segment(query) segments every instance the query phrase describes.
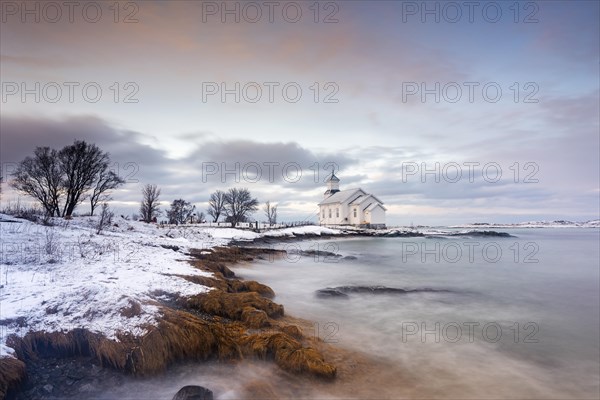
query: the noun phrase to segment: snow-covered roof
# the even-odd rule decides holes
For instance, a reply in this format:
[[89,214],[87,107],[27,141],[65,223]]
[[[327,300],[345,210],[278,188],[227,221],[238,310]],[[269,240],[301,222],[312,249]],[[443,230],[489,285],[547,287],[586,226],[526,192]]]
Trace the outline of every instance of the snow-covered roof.
[[344,203],[357,193],[362,192],[362,194],[366,194],[362,189],[358,188],[348,189],[340,191],[326,198],[318,204],[320,205],[338,203]]
[[361,195],[352,201],[351,201],[350,205],[359,205],[371,196],[367,194],[363,194],[365,195]]
[[387,210],[381,203],[373,202],[367,206],[365,210],[367,211],[371,211],[377,207],[381,207],[384,211]]
[[[363,208],[365,209],[370,206],[373,202],[380,204],[384,204],[378,198],[371,194],[365,194],[358,197],[351,202],[350,205],[358,205],[356,206],[367,205]],[[366,202],[370,200],[369,204]]]

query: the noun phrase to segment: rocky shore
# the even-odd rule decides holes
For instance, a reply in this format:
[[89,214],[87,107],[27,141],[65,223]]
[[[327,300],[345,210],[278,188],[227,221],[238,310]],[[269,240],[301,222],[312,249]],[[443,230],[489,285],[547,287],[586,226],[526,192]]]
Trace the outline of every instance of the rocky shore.
[[[250,262],[256,258],[277,257],[282,253],[276,250],[244,248],[233,246],[189,252],[195,258],[191,262],[194,267],[212,273],[211,277],[198,275],[180,276],[192,282],[213,288],[209,292],[183,297],[165,296],[153,305],[160,308],[161,319],[156,327],[148,327],[148,333],[138,338],[127,332],[120,333],[117,340],[110,340],[98,334],[81,329],[64,332],[30,332],[22,337],[10,336],[9,345],[16,350],[17,359],[3,358],[0,370],[0,397],[23,400],[94,397],[98,389],[107,385],[119,385],[126,376],[147,377],[156,376],[170,366],[180,362],[218,360],[235,362],[246,359],[270,360],[285,372],[329,381],[336,377],[337,367],[326,360],[318,349],[322,344],[319,339],[304,333],[302,328],[285,317],[283,306],[273,301],[274,293],[271,288],[257,282],[239,280],[227,266],[239,262]],[[132,303],[124,312],[134,316],[139,309],[139,304]]]
[[482,230],[474,229],[458,231],[444,230],[428,230],[422,231],[407,229],[383,229],[379,230],[369,229],[340,229],[334,234],[296,233],[288,235],[275,236],[273,235],[264,235],[249,239],[233,240],[231,244],[237,246],[253,246],[253,247],[273,245],[288,242],[292,242],[310,240],[323,240],[339,238],[367,237],[386,238],[417,238],[422,237],[426,238],[445,237],[488,237],[509,238],[514,236],[508,233],[490,230]]
[[[29,243],[34,236],[43,241],[51,233],[59,236],[66,246],[78,242],[77,258],[61,252],[6,254],[4,260],[11,273],[2,281],[3,317],[0,321],[5,333],[0,362],[0,398],[19,399],[95,398],[105,386],[119,387],[126,379],[153,379],[172,366],[187,362],[227,362],[242,363],[254,360],[271,363],[286,375],[286,386],[295,377],[309,377],[313,386],[324,382],[331,387],[340,385],[340,370],[349,382],[360,382],[359,369],[348,369],[347,365],[355,365],[357,354],[330,347],[310,334],[311,323],[286,316],[283,306],[273,301],[275,294],[272,289],[258,282],[238,279],[228,266],[260,259],[283,257],[286,253],[272,245],[293,241],[363,237],[419,237],[464,235],[506,237],[502,232],[482,231],[347,230],[307,227],[258,234],[246,231],[179,227],[163,228],[121,221],[103,235],[93,235],[93,220],[81,219],[51,228],[9,219],[10,226],[2,227],[7,239],[15,243]],[[358,292],[408,294],[412,292],[399,288],[360,288],[334,287],[316,294],[323,297],[346,297]],[[341,258],[341,255],[327,251],[298,249],[298,256]],[[344,393],[354,393],[358,388],[352,387]]]

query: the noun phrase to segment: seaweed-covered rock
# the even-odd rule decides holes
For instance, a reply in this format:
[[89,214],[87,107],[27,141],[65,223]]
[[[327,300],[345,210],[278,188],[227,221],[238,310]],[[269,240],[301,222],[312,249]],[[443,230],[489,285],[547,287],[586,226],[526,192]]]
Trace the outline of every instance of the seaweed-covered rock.
[[216,289],[203,294],[192,296],[188,301],[188,306],[197,309],[206,313],[220,316],[236,320],[241,320],[244,307],[252,307],[258,310],[264,311],[269,317],[274,318],[280,317],[284,315],[284,310],[283,306],[263,297],[255,292],[227,293]]
[[336,376],[337,370],[333,364],[327,363],[318,351],[309,347],[303,347],[299,341],[284,333],[280,332],[274,333],[262,333],[248,336],[242,339],[243,349],[247,354],[255,356],[261,359],[274,359],[277,365],[283,369],[290,372],[306,373],[323,378],[332,379]]
[[296,325],[287,325],[279,329],[282,331],[282,332],[296,339],[302,339],[303,335],[301,329]]
[[244,307],[241,317],[242,321],[250,328],[262,328],[270,326],[269,318],[265,311],[257,309],[253,307]]

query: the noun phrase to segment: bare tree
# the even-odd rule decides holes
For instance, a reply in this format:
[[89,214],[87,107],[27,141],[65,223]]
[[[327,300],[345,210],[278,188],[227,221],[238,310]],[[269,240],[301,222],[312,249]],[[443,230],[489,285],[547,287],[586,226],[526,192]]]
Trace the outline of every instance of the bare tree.
[[126,182],[115,173],[109,169],[108,164],[99,172],[96,183],[90,196],[90,214],[93,215],[96,207],[99,202],[106,202],[111,199],[108,191],[116,188],[124,184]]
[[209,207],[207,210],[207,214],[213,218],[213,222],[218,222],[220,216],[225,213],[225,193],[219,190],[218,190],[210,195],[209,203]]
[[140,211],[141,217],[144,222],[150,223],[154,219],[160,215],[159,204],[159,197],[161,193],[160,189],[156,185],[152,184],[148,184],[144,186],[142,192],[143,198],[140,207]]
[[[94,144],[89,144],[84,141],[76,141],[71,145],[66,146],[60,151],[46,147],[36,147],[33,157],[27,157],[18,165],[11,184],[16,190],[32,197],[39,201],[48,217],[57,216],[70,217],[78,204],[82,202],[89,194],[92,204],[92,213],[97,203],[102,199],[107,200],[106,191],[116,187],[125,182],[108,173],[109,155],[101,150]],[[94,188],[92,195],[88,193]]]
[[169,219],[169,223],[174,224],[183,224],[189,221],[192,217],[195,210],[195,206],[188,202],[182,199],[177,199],[172,202],[170,208],[167,212],[167,216]]
[[271,205],[270,201],[267,201],[263,209],[268,220],[269,225],[273,225],[277,223],[277,205]]
[[96,233],[100,234],[104,228],[111,225],[114,214],[112,211],[111,212],[107,203],[103,203],[101,207],[99,219],[98,221]]
[[39,201],[48,217],[60,216],[59,202],[63,191],[62,180],[63,173],[61,169],[57,151],[48,147],[36,147],[33,157],[27,157],[19,163],[13,175],[14,179],[9,184],[18,191],[34,198]]
[[84,141],[75,141],[74,144],[64,147],[58,154],[60,163],[60,167],[63,173],[63,185],[66,192],[66,198],[63,209],[62,215],[67,218],[71,216],[75,208],[84,198],[84,194],[91,189],[100,172],[108,168],[109,159],[108,154],[102,151],[94,144],[89,144]]
[[233,228],[239,222],[245,221],[250,213],[257,211],[259,202],[256,198],[252,198],[248,189],[244,188],[240,189],[232,188],[225,195],[225,211]]
[[197,215],[197,221],[198,223],[202,223],[206,222],[206,217],[204,213],[205,212],[199,212]]

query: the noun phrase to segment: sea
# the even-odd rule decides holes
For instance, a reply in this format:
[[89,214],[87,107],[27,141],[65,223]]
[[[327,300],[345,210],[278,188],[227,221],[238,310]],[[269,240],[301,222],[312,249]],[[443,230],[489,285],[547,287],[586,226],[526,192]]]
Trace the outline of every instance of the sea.
[[311,334],[337,348],[365,357],[369,362],[351,365],[358,370],[350,374],[348,366],[334,384],[298,379],[282,373],[271,363],[250,361],[236,364],[211,363],[178,365],[158,380],[133,382],[106,391],[102,398],[137,398],[144,393],[150,398],[169,398],[184,384],[200,384],[213,390],[216,399],[240,399],[243,387],[267,380],[279,398],[344,399],[350,398],[387,399],[413,398],[418,399],[600,399],[600,230],[596,228],[518,228],[499,230],[511,236],[486,235],[456,230],[436,231],[421,237],[346,237],[284,242],[270,246],[288,251],[286,256],[237,265],[233,269],[240,278],[256,280],[272,287],[276,293],[274,301],[284,305],[287,314],[311,321]]

